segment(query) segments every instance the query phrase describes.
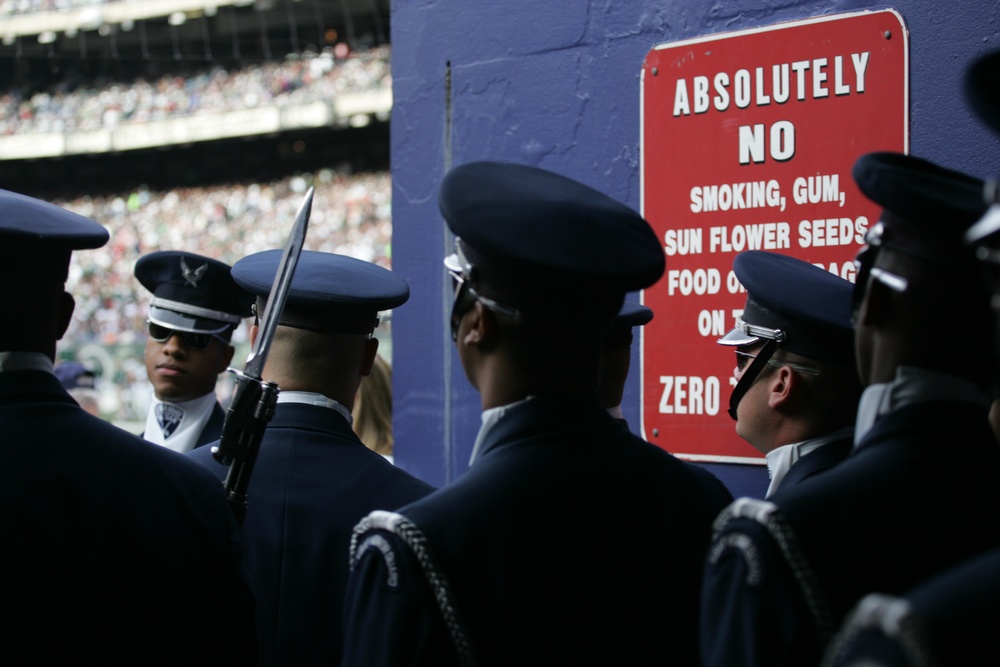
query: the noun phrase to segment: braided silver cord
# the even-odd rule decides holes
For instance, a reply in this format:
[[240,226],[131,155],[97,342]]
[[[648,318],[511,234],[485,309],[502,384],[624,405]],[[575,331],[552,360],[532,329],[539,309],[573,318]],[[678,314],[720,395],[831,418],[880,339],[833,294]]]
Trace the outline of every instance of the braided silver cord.
[[915,615],[907,599],[875,593],[866,596],[858,603],[828,647],[820,667],[860,667],[871,662],[871,658],[860,658],[848,661],[847,652],[856,636],[867,630],[876,630],[895,642],[906,658],[907,664],[913,667],[934,667],[935,663],[924,638],[927,636],[925,625],[920,617]]
[[397,536],[408,546],[415,556],[433,592],[447,628],[452,638],[460,665],[467,667],[474,667],[477,663],[471,639],[463,621],[449,584],[443,572],[436,565],[431,547],[425,536],[417,526],[403,515],[392,512],[378,510],[372,512],[355,526],[350,543],[350,566],[353,571],[359,557],[358,546],[364,533],[374,530],[384,530]]
[[[723,530],[730,521],[742,518],[751,519],[765,528],[777,545],[795,578],[816,626],[818,639],[824,647],[833,636],[835,626],[829,604],[822,588],[800,548],[793,531],[775,504],[767,501],[741,497],[729,505],[717,518],[714,524],[716,535],[714,542],[718,543],[720,539],[719,532]],[[712,563],[716,562],[721,555],[722,549],[714,548],[711,552]],[[732,544],[734,533],[730,533],[726,539]],[[748,563],[752,574],[755,570],[754,563]]]

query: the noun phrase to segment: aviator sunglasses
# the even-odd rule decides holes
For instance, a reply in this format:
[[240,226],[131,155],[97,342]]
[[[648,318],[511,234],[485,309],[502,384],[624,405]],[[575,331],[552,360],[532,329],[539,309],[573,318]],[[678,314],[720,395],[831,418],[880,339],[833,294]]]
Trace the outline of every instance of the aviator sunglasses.
[[869,279],[875,280],[900,293],[905,292],[908,287],[908,281],[904,278],[880,268],[874,266],[881,248],[887,246],[887,231],[883,222],[879,221],[866,232],[864,240],[865,244],[858,253],[855,260],[856,277],[852,295],[852,308],[856,316],[863,300]]
[[444,259],[444,264],[452,280],[452,287],[454,291],[454,297],[450,321],[450,325],[452,340],[456,341],[462,316],[469,310],[474,302],[478,300],[491,310],[515,319],[520,317],[519,310],[504,305],[479,293],[472,285],[472,276],[474,268],[465,255],[462,249],[460,239],[455,238],[455,252]]
[[[819,375],[819,370],[813,367],[787,361],[772,359],[768,359],[767,364],[775,368],[788,367],[807,375]],[[743,373],[750,362],[759,356],[754,354],[738,350],[735,351],[736,357],[736,364],[739,371]]]
[[207,348],[210,344],[213,338],[227,345],[229,344],[225,339],[213,333],[191,332],[176,330],[148,321],[148,335],[153,340],[160,343],[164,343],[168,341],[171,336],[176,334],[181,336],[186,346],[199,350]]

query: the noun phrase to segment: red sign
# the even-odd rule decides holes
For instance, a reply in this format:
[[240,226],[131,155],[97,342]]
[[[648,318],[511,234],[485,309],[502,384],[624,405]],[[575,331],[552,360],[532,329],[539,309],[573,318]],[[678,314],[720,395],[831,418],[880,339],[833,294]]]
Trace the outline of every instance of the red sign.
[[737,436],[727,410],[734,381],[734,350],[716,343],[734,324],[745,303],[745,292],[732,271],[733,258],[742,250],[759,249],[794,255],[853,281],[853,260],[868,227],[877,220],[879,209],[859,192],[850,173],[858,156],[875,150],[908,151],[908,36],[900,15],[889,10],[823,17],[660,45],[649,52],[642,70],[642,212],[661,238],[667,258],[667,274],[642,296],[656,317],[642,329],[642,433],[646,439],[681,457],[692,460],[763,463],[762,455]]

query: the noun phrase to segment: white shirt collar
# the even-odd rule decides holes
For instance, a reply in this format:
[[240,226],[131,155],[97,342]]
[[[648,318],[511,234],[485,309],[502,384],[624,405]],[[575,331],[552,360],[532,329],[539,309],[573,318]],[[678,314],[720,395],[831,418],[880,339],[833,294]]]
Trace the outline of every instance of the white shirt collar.
[[0,372],[4,372],[28,370],[36,370],[49,372],[53,372],[54,366],[53,362],[46,354],[39,352],[11,351],[0,352]]
[[988,409],[991,399],[984,391],[971,382],[953,375],[916,367],[900,366],[896,371],[896,378],[890,382],[871,385],[864,390],[859,405],[854,438],[855,446],[860,442],[881,416],[907,406],[929,401],[946,400],[968,402]]
[[[192,450],[195,446],[217,403],[217,397],[213,391],[203,396],[183,402],[161,401],[154,394],[148,411],[146,424],[143,433],[143,438],[150,442],[182,453]],[[164,438],[163,433],[156,416],[156,408],[158,404],[174,405],[182,410],[183,415],[179,424],[168,438]]]
[[469,461],[469,466],[472,466],[478,458],[479,454],[488,433],[507,413],[510,409],[523,404],[532,399],[534,397],[530,396],[526,398],[506,405],[488,409],[483,411],[481,416],[482,422],[481,427],[476,438]]
[[277,398],[277,403],[296,403],[314,405],[335,410],[343,416],[347,421],[349,425],[353,426],[353,416],[351,411],[337,401],[317,392],[295,391],[280,391]]

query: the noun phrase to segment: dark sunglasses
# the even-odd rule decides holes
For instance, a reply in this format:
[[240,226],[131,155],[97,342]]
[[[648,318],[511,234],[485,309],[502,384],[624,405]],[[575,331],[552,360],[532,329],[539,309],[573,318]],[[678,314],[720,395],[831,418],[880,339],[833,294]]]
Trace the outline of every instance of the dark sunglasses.
[[860,308],[869,280],[875,280],[885,285],[896,292],[906,292],[908,285],[908,281],[902,277],[875,266],[876,260],[881,249],[887,245],[885,238],[886,234],[884,224],[879,222],[869,229],[865,236],[865,244],[856,256],[855,263],[856,273],[855,282],[852,294],[852,307],[855,315]]
[[882,222],[878,222],[866,232],[864,240],[865,245],[861,249],[856,256],[855,263],[856,275],[852,295],[852,308],[854,312],[858,311],[864,296],[866,287],[881,246],[884,232],[884,226]]
[[[813,367],[786,361],[771,359],[767,359],[767,365],[777,368],[784,367],[788,367],[799,372],[809,375],[819,375],[819,370]],[[735,351],[737,368],[742,374],[752,360],[756,359],[757,355],[737,350]]]
[[166,343],[172,335],[177,335],[181,336],[184,343],[187,347],[200,350],[207,348],[214,337],[228,346],[228,342],[217,334],[207,333],[186,332],[173,329],[151,322],[147,322],[148,326],[148,335],[153,340],[160,343]]
[[457,341],[457,336],[462,317],[471,308],[475,301],[480,301],[489,309],[515,319],[520,318],[520,312],[516,309],[503,305],[496,301],[482,295],[471,285],[471,278],[474,268],[466,258],[461,246],[460,239],[456,238],[455,243],[455,253],[445,258],[444,264],[452,280],[452,287],[454,291],[454,297],[450,321],[452,341]]

